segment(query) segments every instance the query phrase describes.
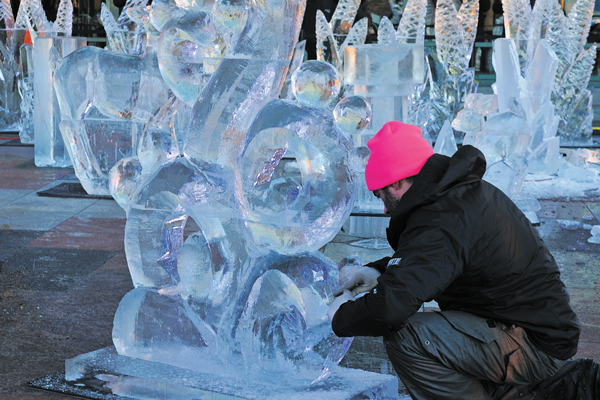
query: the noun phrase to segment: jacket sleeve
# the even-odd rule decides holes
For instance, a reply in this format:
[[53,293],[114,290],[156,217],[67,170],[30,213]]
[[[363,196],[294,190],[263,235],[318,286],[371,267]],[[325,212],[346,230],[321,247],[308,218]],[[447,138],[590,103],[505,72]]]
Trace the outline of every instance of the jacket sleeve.
[[380,336],[389,334],[404,327],[408,318],[418,311],[424,301],[430,301],[445,290],[461,273],[465,264],[466,244],[462,236],[433,223],[413,224],[416,228],[406,230],[401,237],[395,257],[401,258],[400,263],[389,267],[378,279],[378,284],[371,292],[360,298],[343,304],[336,313],[332,322],[332,327],[335,334],[340,337],[357,336]]
[[385,272],[389,261],[391,260],[391,257],[384,257],[382,259],[365,264],[365,266],[370,267],[375,269],[382,274]]

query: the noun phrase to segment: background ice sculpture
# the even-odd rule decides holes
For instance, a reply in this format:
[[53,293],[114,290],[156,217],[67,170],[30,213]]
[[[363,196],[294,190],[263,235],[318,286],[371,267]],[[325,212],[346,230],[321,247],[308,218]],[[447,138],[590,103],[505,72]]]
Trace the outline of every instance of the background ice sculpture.
[[[33,124],[34,130],[35,162],[37,166],[67,167],[71,165],[71,160],[65,147],[58,125],[60,121],[60,113],[55,91],[53,87],[55,70],[61,59],[77,49],[86,46],[86,39],[70,37],[72,30],[72,19],[73,7],[70,0],[61,0],[58,10],[56,22],[52,23],[47,20],[46,15],[39,0],[27,0],[20,4],[16,25],[21,26],[26,26],[33,41],[33,63],[29,62],[30,51],[26,46],[23,50],[22,60],[23,78],[21,86],[25,101],[22,105],[25,116],[24,126],[21,130],[26,141],[30,138],[28,115],[31,110],[29,101],[33,98]],[[33,75],[33,97],[28,92],[30,88],[29,83]],[[32,74],[32,70],[37,70],[37,74]]]
[[[113,340],[119,354],[208,372],[255,377],[301,387],[326,377],[347,351],[352,339],[335,338],[326,314],[337,279],[337,266],[317,251],[335,236],[353,208],[356,189],[350,138],[337,125],[330,109],[340,90],[341,80],[321,78],[340,74],[329,65],[314,69],[300,67],[292,82],[297,103],[277,99],[296,43],[305,2],[271,0],[249,4],[244,25],[224,53],[221,47],[228,42],[212,29],[216,20],[210,11],[193,9],[177,15],[163,25],[158,53],[160,72],[178,99],[171,98],[144,128],[146,134],[152,129],[166,133],[164,123],[178,117],[168,112],[177,104],[193,104],[190,128],[176,157],[161,157],[165,142],[147,135],[134,157],[122,158],[111,171],[111,191],[128,212],[125,241],[128,264],[136,288],[123,299],[115,316]],[[68,84],[86,81],[99,91],[97,64],[86,61],[91,53],[114,58],[113,53],[86,49],[73,54],[69,64],[61,64],[61,110],[73,119],[90,109],[97,113],[116,115],[123,110],[115,101],[103,103],[87,95],[74,98]],[[326,85],[301,84],[303,72]],[[141,62],[128,55],[132,75]],[[171,140],[169,146],[181,146],[180,140]],[[159,156],[145,159],[142,154]],[[201,35],[210,32],[211,40]]]
[[33,81],[34,77],[33,68],[33,46],[29,44],[24,44],[20,47],[19,70],[17,81],[19,93],[21,97],[20,108],[20,118],[18,126],[20,142],[26,144],[34,144],[34,118],[33,114],[34,100],[34,85]]
[[463,144],[470,144],[478,148],[485,154],[488,166],[484,179],[492,183],[513,199],[530,218],[536,218],[534,212],[540,209],[536,199],[527,199],[518,196],[528,171],[550,173],[556,172],[559,158],[559,139],[556,135],[559,117],[554,114],[554,108],[551,97],[558,60],[547,39],[538,41],[536,50],[528,66],[525,77],[521,76],[521,71],[516,43],[511,39],[496,39],[494,43],[493,59],[497,80],[494,86],[496,95],[472,94],[467,96],[464,109],[460,111],[452,124],[456,131],[465,132]]
[[[436,6],[435,21],[436,55],[430,53],[427,58],[430,74],[430,110],[429,125],[426,132],[435,140],[445,121],[454,119],[456,115],[461,108],[466,95],[477,92],[477,85],[474,80],[474,68],[468,67],[476,35],[479,10],[479,2],[475,0],[465,0],[457,12],[452,0],[440,0]],[[455,132],[457,141],[463,140],[460,132]]]
[[18,64],[19,56],[19,46],[23,43],[25,32],[23,29],[15,25],[11,6],[9,0],[4,0],[0,2],[0,72],[2,79],[0,79],[0,131],[17,131],[20,114],[20,97],[16,84],[19,74]]
[[87,47],[70,55],[60,66],[57,72],[57,95],[59,100],[62,119],[60,129],[73,161],[75,172],[88,194],[108,195],[108,172],[122,158],[136,155],[145,126],[168,99],[169,92],[159,72],[156,56],[151,53],[144,56],[123,54],[92,47]]
[[68,167],[72,165],[71,158],[61,135],[59,125],[61,118],[59,104],[54,87],[55,72],[56,66],[62,58],[87,44],[86,39],[82,37],[36,37],[34,41],[33,61],[34,77],[34,130],[35,164],[39,167]]
[[588,50],[584,48],[591,24],[595,2],[591,0],[579,0],[572,6],[567,17],[558,3],[551,0],[537,0],[532,10],[530,3],[526,1],[503,0],[505,15],[506,37],[514,39],[517,45],[519,60],[524,75],[533,56],[537,43],[541,39],[548,39],[550,45],[556,54],[559,61],[555,77],[556,84],[552,93],[552,101],[560,118],[558,129],[563,144],[586,144],[592,135],[593,112],[592,107],[592,94],[587,88],[596,55],[596,45],[592,45]]
[[[382,17],[378,31],[378,44],[397,44],[413,43],[424,44],[427,6],[427,0],[409,0],[399,21],[397,30],[395,30],[390,20],[386,17]],[[421,82],[415,84],[412,91],[408,97],[408,105],[407,110],[403,116],[402,122],[413,124],[420,127],[422,131],[422,135],[431,143],[432,141],[428,131],[430,102],[429,97],[422,94],[426,89],[429,77],[429,70],[426,64],[423,64],[424,71]]]

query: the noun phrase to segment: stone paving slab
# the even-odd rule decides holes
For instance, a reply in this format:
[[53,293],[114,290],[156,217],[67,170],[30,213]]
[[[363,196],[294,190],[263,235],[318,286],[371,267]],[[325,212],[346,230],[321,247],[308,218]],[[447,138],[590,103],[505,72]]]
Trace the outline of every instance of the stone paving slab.
[[71,249],[108,250],[121,250],[124,246],[124,237],[125,219],[107,218],[85,218],[77,216],[69,219],[27,244],[27,247],[35,247]]
[[12,255],[2,266],[2,279],[12,279],[25,290],[65,291],[77,284],[113,256],[114,252],[110,251],[59,249],[55,248],[49,249],[28,248],[24,247]]
[[76,214],[77,217],[86,218],[95,218],[126,219],[126,212],[120,207],[116,201],[112,200],[99,200],[92,204],[88,207]]

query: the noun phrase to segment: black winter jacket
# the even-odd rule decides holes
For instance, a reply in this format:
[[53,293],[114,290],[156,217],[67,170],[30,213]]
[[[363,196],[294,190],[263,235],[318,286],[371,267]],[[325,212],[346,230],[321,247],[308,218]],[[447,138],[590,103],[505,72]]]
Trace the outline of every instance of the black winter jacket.
[[481,180],[486,168],[485,158],[480,151],[471,146],[464,146],[451,158],[436,154],[429,159],[410,188],[401,199],[399,207],[392,216],[387,239],[395,251],[394,258],[385,258],[369,265],[382,272],[375,289],[364,297],[342,304],[331,323],[337,336],[384,336],[403,328],[408,318],[418,311],[423,302],[437,300],[441,310],[461,310],[481,317],[525,328],[531,341],[547,353],[559,359],[568,359],[576,353],[580,330],[578,320],[569,303],[569,295],[561,280],[557,264],[535,229],[513,202],[494,186]]

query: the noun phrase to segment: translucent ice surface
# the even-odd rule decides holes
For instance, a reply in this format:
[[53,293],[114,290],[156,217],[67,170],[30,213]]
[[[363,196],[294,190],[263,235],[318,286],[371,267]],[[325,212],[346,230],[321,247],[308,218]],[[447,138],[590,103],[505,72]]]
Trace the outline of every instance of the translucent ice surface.
[[206,12],[189,12],[178,18],[175,18],[166,23],[161,34],[158,50],[158,62],[161,73],[166,82],[177,97],[190,106],[194,105],[209,75],[215,71],[225,54],[226,44],[218,31],[211,14]]
[[[65,62],[61,63],[56,73],[56,90],[62,118],[60,129],[72,159],[75,172],[89,194],[109,194],[108,179],[109,171],[120,159],[137,155],[138,148],[145,124],[151,119],[168,100],[168,88],[161,76],[156,58],[117,53],[94,47],[87,47],[70,55]],[[153,125],[147,128],[154,131],[158,128]]]

